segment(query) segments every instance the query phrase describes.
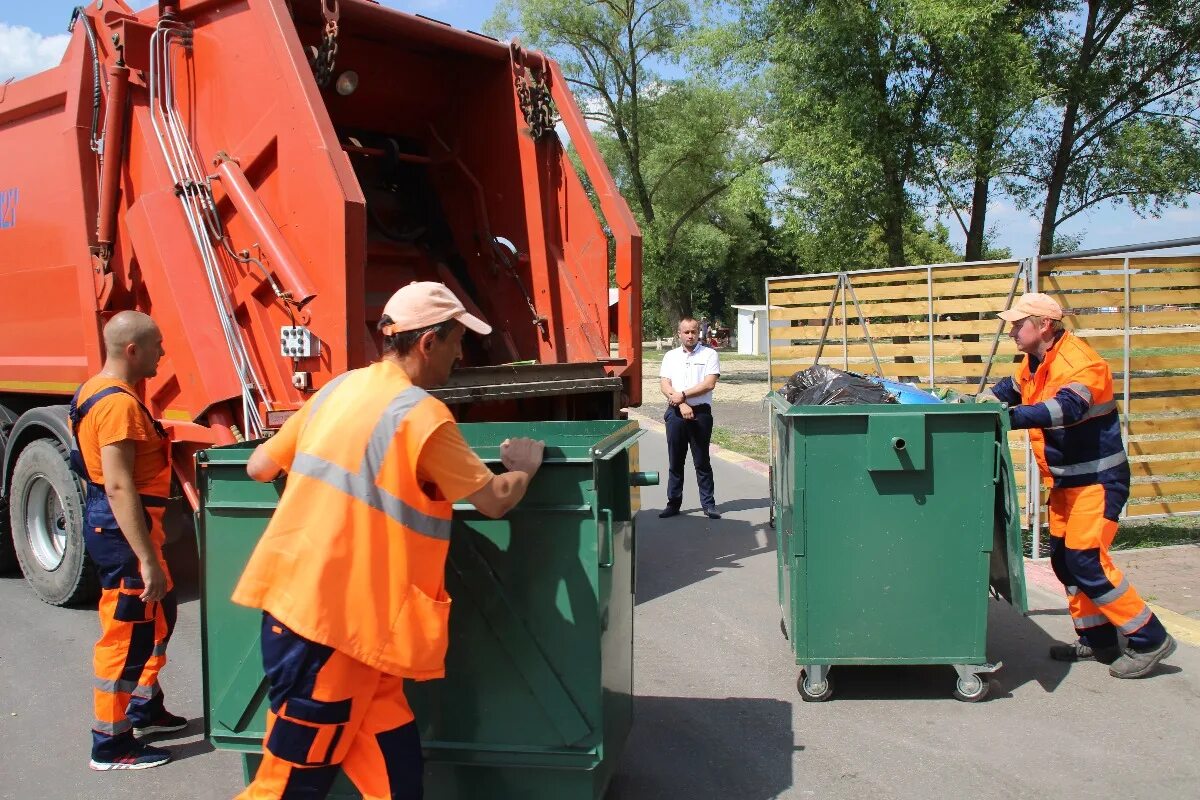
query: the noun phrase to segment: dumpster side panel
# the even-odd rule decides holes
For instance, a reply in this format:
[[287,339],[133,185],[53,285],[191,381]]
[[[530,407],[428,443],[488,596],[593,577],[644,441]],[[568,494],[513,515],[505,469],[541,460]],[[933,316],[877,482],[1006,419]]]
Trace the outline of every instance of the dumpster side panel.
[[[807,414],[803,424],[803,460],[794,467],[804,484],[804,556],[798,559],[793,592],[803,583],[805,596],[792,598],[797,615],[797,663],[980,663],[985,659],[988,558],[992,545],[994,488],[994,418],[982,413],[929,413],[923,420],[900,409],[868,412],[849,406],[844,413]],[[889,455],[900,438],[907,439],[907,454]],[[874,421],[882,414],[892,415],[882,425]],[[815,503],[812,497],[839,501]]]

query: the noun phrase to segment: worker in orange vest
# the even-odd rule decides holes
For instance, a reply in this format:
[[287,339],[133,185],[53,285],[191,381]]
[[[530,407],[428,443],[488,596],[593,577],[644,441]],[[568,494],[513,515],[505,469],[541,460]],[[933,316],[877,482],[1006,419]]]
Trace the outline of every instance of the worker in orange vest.
[[263,610],[261,644],[270,702],[262,763],[241,798],[324,798],[341,768],[365,798],[420,798],[422,787],[422,757],[416,724],[403,690],[404,679],[425,680],[443,677],[451,599],[445,591],[444,576],[454,502],[465,498],[487,517],[499,518],[519,503],[542,461],[544,443],[522,438],[505,441],[500,451],[507,472],[496,475],[469,449],[448,408],[424,390],[445,384],[460,353],[466,329],[486,336],[492,328],[470,313],[443,283],[414,282],[397,291],[386,304],[379,325],[384,344],[382,360],[332,379],[251,456],[246,471],[257,481],[271,481],[283,470],[289,475],[281,499],[232,596],[235,603]]
[[[1010,334],[1025,357],[1013,378],[1004,378],[993,387],[992,394],[1009,405],[1013,429],[1026,429],[1044,483],[1049,486],[1049,514],[1052,566],[1069,595],[1069,609],[1078,638],[1074,643],[1051,646],[1050,657],[1064,661],[1096,660],[1110,664],[1110,674],[1119,678],[1141,678],[1177,648],[1174,640],[1110,558],[1109,549],[1117,532],[1119,515],[1130,493],[1130,468],[1123,444],[1110,367],[1089,345],[1063,328],[1063,308],[1045,293],[1027,293],[998,316],[1011,324]],[[1127,646],[1121,652],[1117,632],[1127,637]]]
[[94,649],[94,717],[90,768],[100,771],[142,769],[158,766],[170,760],[170,751],[145,744],[143,737],[185,729],[187,720],[166,711],[158,676],[166,661],[166,649],[175,624],[177,607],[172,580],[161,550],[165,541],[162,520],[171,484],[170,445],[164,429],[136,396],[136,385],[156,374],[158,362],[164,355],[161,332],[150,317],[134,310],[117,313],[103,328],[106,358],[103,370],[80,386],[68,410],[78,449],[71,454],[72,467],[86,485],[84,544],[97,572],[101,588],[99,607],[101,636]]

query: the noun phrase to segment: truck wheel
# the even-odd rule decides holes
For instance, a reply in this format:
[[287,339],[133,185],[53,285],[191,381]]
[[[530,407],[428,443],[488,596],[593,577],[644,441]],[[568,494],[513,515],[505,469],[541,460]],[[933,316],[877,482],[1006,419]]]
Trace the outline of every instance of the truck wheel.
[[7,500],[0,497],[0,575],[7,574],[17,569],[17,562],[12,539]]
[[12,539],[18,562],[27,581],[41,600],[53,605],[64,605],[89,601],[98,595],[98,585],[94,569],[86,552],[82,534],[84,499],[79,482],[70,470],[66,447],[55,439],[43,438],[32,441],[22,449],[13,469],[9,497]]

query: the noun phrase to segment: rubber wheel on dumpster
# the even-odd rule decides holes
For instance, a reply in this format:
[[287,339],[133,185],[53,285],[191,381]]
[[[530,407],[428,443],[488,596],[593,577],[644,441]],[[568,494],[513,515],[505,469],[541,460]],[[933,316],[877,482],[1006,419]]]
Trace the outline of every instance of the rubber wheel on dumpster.
[[982,701],[988,696],[992,688],[992,681],[981,675],[973,675],[965,682],[962,678],[957,679],[956,687],[953,693],[954,698],[963,702],[973,703]]
[[86,552],[82,532],[84,499],[79,481],[70,470],[66,446],[55,439],[43,438],[32,441],[23,448],[13,468],[9,499],[12,540],[21,570],[32,589],[44,602],[58,606],[89,601],[98,596],[98,585],[94,569]]
[[833,693],[833,684],[830,676],[827,674],[823,683],[814,685],[810,682],[806,671],[802,671],[796,684],[803,702],[823,702],[829,700]]

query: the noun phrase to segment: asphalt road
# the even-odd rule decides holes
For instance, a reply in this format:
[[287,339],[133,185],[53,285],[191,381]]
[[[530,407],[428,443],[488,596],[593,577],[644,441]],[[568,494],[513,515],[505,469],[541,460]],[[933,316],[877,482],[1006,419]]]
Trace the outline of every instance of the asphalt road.
[[[1072,636],[1062,599],[1031,588],[1032,613],[1024,618],[1003,603],[991,603],[989,658],[1004,661],[998,694],[982,704],[962,704],[950,698],[955,676],[950,667],[843,667],[833,670],[838,695],[826,704],[801,703],[794,687],[797,671],[779,631],[773,535],[767,525],[765,479],[716,459],[717,493],[725,518],[714,522],[699,516],[693,480],[685,493],[684,516],[659,521],[663,487],[643,489],[638,535],[638,595],[635,656],[636,722],[609,799],[764,800],[771,798],[1041,798],[1052,797],[1193,798],[1200,782],[1200,650],[1184,645],[1156,675],[1141,681],[1116,681],[1101,664],[1063,665],[1046,658],[1048,644]],[[232,798],[242,784],[239,758],[213,750],[200,738],[200,666],[194,554],[176,547],[173,562],[183,594],[179,626],[163,681],[172,709],[194,720],[191,729],[172,741],[177,760],[162,768],[140,772],[93,773],[87,768],[91,644],[98,633],[94,609],[53,609],[37,601],[18,578],[0,578],[0,603],[6,622],[0,630],[0,799]],[[656,469],[666,463],[663,436],[649,432],[642,441],[641,468]]]

